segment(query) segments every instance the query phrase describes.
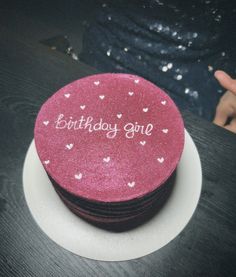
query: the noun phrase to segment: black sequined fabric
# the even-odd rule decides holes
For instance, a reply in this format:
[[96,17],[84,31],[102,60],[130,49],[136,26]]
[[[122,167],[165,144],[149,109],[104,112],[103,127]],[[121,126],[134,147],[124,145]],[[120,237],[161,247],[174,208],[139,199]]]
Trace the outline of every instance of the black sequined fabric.
[[216,106],[224,90],[219,85],[213,76],[215,69],[223,69],[234,77],[236,66],[236,3],[232,1],[183,1],[157,0],[155,1],[115,1],[101,2],[100,8],[95,11],[94,19],[84,34],[83,47],[80,59],[104,72],[126,72],[140,75],[161,87],[169,94],[181,109],[187,109],[209,120],[213,118]]

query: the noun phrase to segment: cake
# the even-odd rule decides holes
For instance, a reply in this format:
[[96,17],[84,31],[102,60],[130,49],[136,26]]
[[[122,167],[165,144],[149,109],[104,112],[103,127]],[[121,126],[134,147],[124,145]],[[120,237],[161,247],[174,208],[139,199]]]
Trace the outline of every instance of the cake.
[[182,153],[184,144],[184,127],[182,118],[175,104],[165,92],[150,82],[138,76],[127,74],[119,74],[105,73],[86,77],[75,81],[65,86],[55,93],[42,105],[36,120],[34,134],[36,149],[41,162],[60,198],[71,211],[82,218],[96,225],[116,230],[140,224],[160,209],[170,192],[173,184],[174,174]]

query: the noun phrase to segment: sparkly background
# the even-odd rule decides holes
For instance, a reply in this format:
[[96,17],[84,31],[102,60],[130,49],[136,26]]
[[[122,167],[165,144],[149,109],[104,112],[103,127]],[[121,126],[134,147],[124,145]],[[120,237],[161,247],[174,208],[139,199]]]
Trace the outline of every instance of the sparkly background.
[[213,74],[216,69],[223,69],[234,76],[236,56],[235,52],[236,38],[235,26],[236,22],[236,6],[235,1],[215,1],[211,0],[197,1],[162,0],[144,1],[123,1],[100,1],[100,6],[94,12],[94,19],[86,30],[83,39],[83,50],[80,56],[81,60],[105,72],[128,72],[135,73],[150,80],[166,90],[181,109],[189,109],[196,114],[212,121],[217,102],[224,91],[215,80]]

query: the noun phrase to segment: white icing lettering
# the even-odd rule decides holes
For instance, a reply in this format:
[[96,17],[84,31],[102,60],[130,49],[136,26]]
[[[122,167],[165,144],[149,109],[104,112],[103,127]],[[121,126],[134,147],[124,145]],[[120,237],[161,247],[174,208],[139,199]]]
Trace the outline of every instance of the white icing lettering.
[[110,139],[115,138],[117,134],[120,130],[117,125],[118,124],[111,124],[106,122],[105,123],[101,117],[99,121],[99,122],[94,123],[94,120],[92,116],[85,118],[82,116],[77,120],[73,120],[72,116],[71,118],[70,116],[68,120],[65,119],[64,114],[60,114],[55,122],[56,123],[55,128],[58,129],[79,130],[81,129],[88,130],[89,134],[95,131],[105,131],[106,133],[106,137]]
[[66,120],[62,120],[62,119],[64,116],[65,115],[61,114],[57,117],[59,118],[55,121],[56,125],[56,129],[62,129],[66,128],[67,124]]
[[126,132],[125,136],[129,139],[133,138],[135,134],[135,133],[139,133],[144,134],[148,136],[152,135],[151,134],[152,128],[153,130],[153,126],[150,122],[146,127],[143,125],[138,125],[138,124],[136,121],[135,124],[131,123],[127,123],[124,127],[124,129]]
[[[113,124],[105,122],[101,117],[98,122],[97,120],[94,123],[94,119],[91,115],[85,118],[83,115],[79,118],[75,120],[71,116],[66,119],[64,115],[65,114],[59,114],[58,117],[55,122],[55,129],[82,130],[82,129],[86,130],[90,133],[99,131],[103,131],[106,132],[106,137],[110,139],[111,139],[115,138],[117,134],[121,129],[118,128],[118,124],[117,123]],[[123,130],[125,131],[125,137],[129,139],[130,139],[134,138],[135,134],[139,133],[143,135],[149,136],[152,134],[153,126],[150,122],[146,125],[139,125],[138,122],[133,123],[129,122],[131,123],[128,123],[123,126]],[[164,129],[162,131],[167,134],[168,130],[169,129]]]

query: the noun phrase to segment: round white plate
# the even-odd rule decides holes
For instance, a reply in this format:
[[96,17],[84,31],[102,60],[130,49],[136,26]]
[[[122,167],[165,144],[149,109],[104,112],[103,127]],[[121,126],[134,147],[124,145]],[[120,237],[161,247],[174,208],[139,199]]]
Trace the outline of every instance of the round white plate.
[[189,221],[193,214],[197,206],[201,191],[202,178],[201,165],[197,150],[189,134],[185,130],[185,145],[181,160],[178,166],[174,187],[169,198],[162,208],[150,221],[134,229],[120,233],[115,233],[95,227],[75,215],[65,206],[56,193],[51,184],[46,173],[41,164],[36,151],[34,141],[30,144],[25,160],[23,172],[23,182],[25,197],[29,208],[35,220],[41,229],[54,241],[59,245],[74,253],[87,258],[106,261],[117,261],[128,260],[138,258],[156,251],[171,241],[182,231]]

